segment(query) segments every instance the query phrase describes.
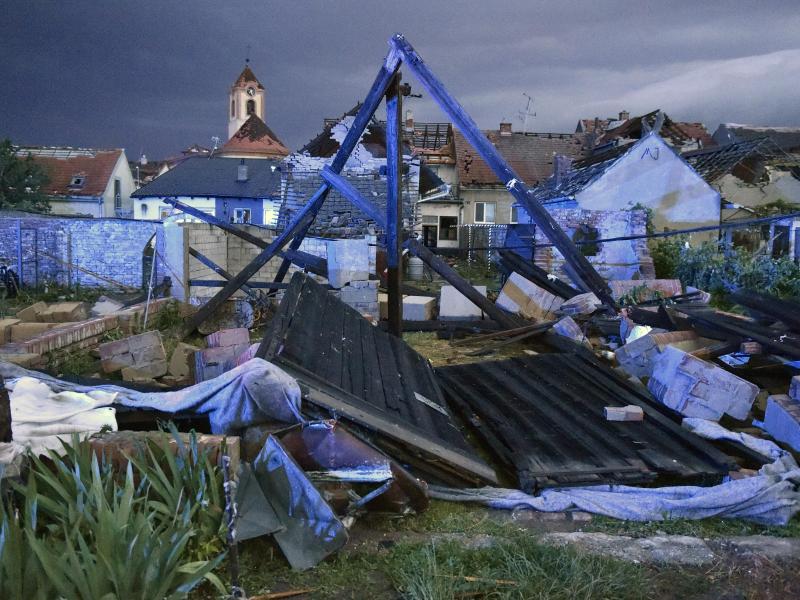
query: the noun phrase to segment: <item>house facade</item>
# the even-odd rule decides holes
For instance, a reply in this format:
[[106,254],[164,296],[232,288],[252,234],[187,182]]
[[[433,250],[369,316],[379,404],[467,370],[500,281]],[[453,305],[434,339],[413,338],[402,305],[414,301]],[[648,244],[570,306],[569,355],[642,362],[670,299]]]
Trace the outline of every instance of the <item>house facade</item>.
[[146,220],[161,220],[177,216],[177,221],[196,221],[194,217],[182,214],[166,201],[167,197],[179,201],[227,222],[275,227],[280,205],[282,162],[259,159],[240,159],[216,156],[211,158],[191,156],[137,191],[133,195],[134,218]]
[[97,218],[131,218],[133,214],[131,195],[135,189],[135,183],[124,149],[104,150],[63,147],[19,147],[16,154],[21,157],[30,156],[48,174],[49,182],[42,190],[48,197],[53,215],[83,216]]

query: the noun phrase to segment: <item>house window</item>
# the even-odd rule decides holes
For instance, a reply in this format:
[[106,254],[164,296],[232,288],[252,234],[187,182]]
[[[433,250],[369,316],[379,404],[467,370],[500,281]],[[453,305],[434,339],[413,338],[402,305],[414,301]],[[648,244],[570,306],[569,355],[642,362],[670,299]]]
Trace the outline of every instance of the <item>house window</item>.
[[247,111],[247,115],[251,115],[251,114],[255,113],[255,101],[251,99],[247,101],[246,109]]
[[251,209],[243,208],[234,209],[233,222],[240,224],[247,224],[251,223]]
[[270,227],[269,226],[273,227],[277,226],[277,223],[279,215],[279,203],[276,207],[276,202],[270,202],[268,206],[265,206],[264,211],[263,225]]
[[475,202],[475,216],[474,223],[495,223],[495,210],[496,204],[493,202]]
[[439,240],[450,241],[458,241],[458,217],[453,217],[441,216],[439,219]]
[[511,211],[510,224],[516,224],[519,222],[518,219],[518,207],[513,205],[512,204]]
[[598,229],[583,223],[576,230],[572,237],[574,242],[579,243],[578,246],[584,256],[598,256],[600,249],[600,244],[595,241],[600,238]]
[[74,175],[71,179],[69,186],[71,188],[80,188],[84,186],[85,180],[85,176],[81,175]]
[[232,99],[231,102],[231,118],[235,118],[235,100]]
[[114,205],[116,210],[122,209],[121,192],[121,180],[115,177],[114,184]]
[[147,214],[148,206],[146,203],[142,203],[140,209],[141,207],[141,215],[143,216]]

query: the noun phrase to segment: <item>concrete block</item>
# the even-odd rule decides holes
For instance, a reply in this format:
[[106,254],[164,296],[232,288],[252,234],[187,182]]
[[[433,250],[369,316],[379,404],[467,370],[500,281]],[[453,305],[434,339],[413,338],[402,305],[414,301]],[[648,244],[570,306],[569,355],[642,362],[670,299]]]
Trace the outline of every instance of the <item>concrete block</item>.
[[4,344],[11,341],[11,328],[21,323],[21,319],[15,318],[4,318],[0,320],[0,345]]
[[31,339],[42,333],[50,330],[59,326],[61,324],[59,323],[40,322],[28,323],[21,322],[10,327],[10,341],[26,341]]
[[796,451],[800,452],[800,403],[787,395],[774,395],[768,397],[764,423],[764,427],[769,434],[778,441],[788,444]]
[[604,407],[604,415],[607,421],[644,421],[644,413],[642,407],[635,405],[626,405],[628,406],[616,407],[612,407],[610,406]]
[[648,383],[648,388],[659,401],[685,416],[703,418],[718,421],[725,413],[738,420],[745,420],[759,391],[757,386],[736,376],[710,363],[695,357],[675,347],[667,346],[655,362],[652,374]]
[[82,302],[61,302],[49,305],[47,309],[38,314],[38,320],[44,322],[54,322],[59,323],[81,321],[89,318],[89,312],[87,304]]
[[369,263],[370,249],[367,239],[338,239],[327,241],[326,245],[328,272],[328,279],[331,286],[338,289],[350,282],[369,279]]
[[[98,348],[101,360],[101,365],[106,374],[125,368],[137,368],[154,363],[166,363],[166,356],[161,337],[160,332],[156,331],[151,331],[123,339],[101,344]],[[166,365],[164,372],[159,375],[148,375],[152,377],[157,377],[166,373]]]
[[[452,286],[446,285],[441,288],[440,294],[439,311],[439,319],[444,320],[450,319],[457,320],[462,320],[479,319],[483,318],[483,313],[481,309],[475,305],[457,290]],[[487,293],[487,286],[473,286],[481,295],[485,297]]]
[[181,342],[178,343],[169,360],[168,369],[169,374],[178,379],[189,378],[191,377],[195,353],[201,348]]
[[0,361],[9,362],[25,368],[35,368],[42,365],[43,360],[39,354],[25,353],[12,353],[10,354],[0,353]]
[[378,293],[379,313],[379,318],[382,320],[388,320],[388,294],[384,293]]
[[139,364],[135,366],[128,366],[121,369],[121,374],[124,381],[139,381],[161,377],[167,373],[168,367],[166,360],[162,360],[149,363]]
[[39,321],[39,315],[48,308],[47,304],[43,301],[39,301],[21,310],[16,313],[17,318],[26,322],[35,322]]
[[555,311],[559,309],[565,300],[550,293],[516,273],[512,273],[501,290],[496,302],[498,306],[510,312],[519,314],[527,318],[537,321],[545,321],[552,320],[555,316]]
[[630,375],[641,378],[650,376],[655,362],[666,345],[674,345],[686,351],[691,351],[696,348],[690,349],[693,342],[698,347],[708,341],[701,338],[693,331],[678,331],[666,333],[652,333],[639,337],[615,350],[615,356],[620,366]]
[[403,300],[403,319],[411,321],[419,321],[432,320],[436,304],[436,299],[431,297],[423,296],[406,296]]

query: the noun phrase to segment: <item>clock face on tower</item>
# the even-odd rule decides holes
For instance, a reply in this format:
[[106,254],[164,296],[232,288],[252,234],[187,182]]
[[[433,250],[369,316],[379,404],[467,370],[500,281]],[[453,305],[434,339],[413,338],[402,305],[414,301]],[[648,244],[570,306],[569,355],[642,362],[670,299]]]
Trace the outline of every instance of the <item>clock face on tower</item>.
[[255,89],[251,87],[249,88],[247,88],[246,93],[250,96],[254,96],[255,94]]

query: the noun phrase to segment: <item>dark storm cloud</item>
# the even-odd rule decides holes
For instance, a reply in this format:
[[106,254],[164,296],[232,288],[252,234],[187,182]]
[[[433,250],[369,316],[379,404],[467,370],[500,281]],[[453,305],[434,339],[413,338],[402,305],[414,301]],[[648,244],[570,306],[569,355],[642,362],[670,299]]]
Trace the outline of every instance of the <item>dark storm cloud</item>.
[[[483,127],[496,127],[501,118],[514,118],[524,106],[523,91],[536,97],[533,130],[571,131],[579,117],[610,116],[625,108],[635,114],[661,108],[676,118],[703,121],[712,129],[721,121],[800,125],[798,111],[800,67],[800,19],[795,2],[490,2],[372,2],[362,1],[228,2],[196,0],[190,2],[26,1],[0,2],[0,134],[20,143],[126,147],[131,158],[143,151],[153,158],[171,154],[192,143],[209,144],[212,136],[226,137],[227,90],[241,69],[248,45],[254,71],[267,88],[267,121],[289,146],[295,149],[319,131],[323,118],[340,114],[364,96],[387,49],[386,41],[393,32],[402,32]],[[418,119],[444,119],[428,99],[406,101]]]

